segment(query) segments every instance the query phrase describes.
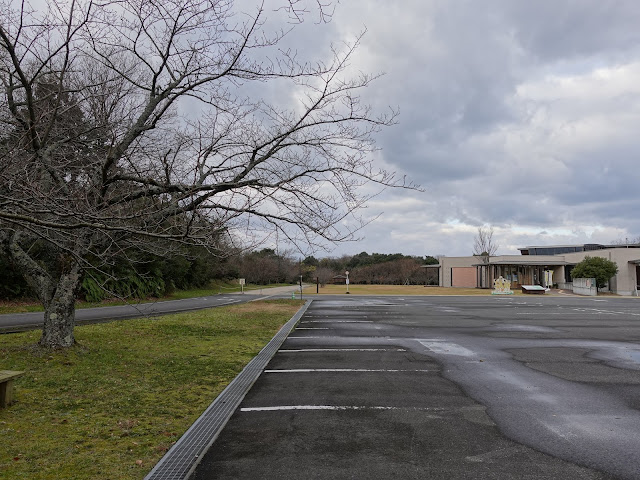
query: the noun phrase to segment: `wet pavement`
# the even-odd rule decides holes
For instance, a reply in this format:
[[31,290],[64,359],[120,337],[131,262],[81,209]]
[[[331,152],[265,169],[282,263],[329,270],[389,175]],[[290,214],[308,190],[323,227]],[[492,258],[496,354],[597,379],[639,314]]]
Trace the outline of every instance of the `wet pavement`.
[[315,300],[266,368],[196,470],[195,479],[260,478],[358,478],[535,479],[573,479],[640,478],[640,303],[637,299],[554,297],[328,297]]

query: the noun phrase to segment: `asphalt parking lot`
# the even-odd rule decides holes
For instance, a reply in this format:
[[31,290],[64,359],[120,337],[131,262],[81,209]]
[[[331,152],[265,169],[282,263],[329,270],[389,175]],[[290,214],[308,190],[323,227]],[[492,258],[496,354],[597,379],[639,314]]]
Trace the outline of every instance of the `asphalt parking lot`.
[[195,479],[342,479],[401,478],[468,479],[640,479],[640,300],[626,298],[518,297],[341,297],[316,298],[240,405],[195,471]]

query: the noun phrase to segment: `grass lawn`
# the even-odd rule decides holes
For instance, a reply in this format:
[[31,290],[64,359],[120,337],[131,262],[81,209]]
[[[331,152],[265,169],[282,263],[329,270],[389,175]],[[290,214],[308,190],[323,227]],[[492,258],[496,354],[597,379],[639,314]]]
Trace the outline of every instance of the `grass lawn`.
[[[351,284],[349,287],[349,293],[357,295],[486,295],[491,295],[491,290],[487,289],[469,288],[457,288],[430,286],[414,285],[357,285]],[[327,284],[319,289],[319,294],[346,294],[346,285],[331,285]],[[303,294],[316,294],[316,287],[314,286],[303,290]],[[514,295],[522,295],[520,288],[514,290]]]
[[[110,299],[103,302],[87,302],[80,300],[76,301],[76,308],[80,309],[107,306],[124,305],[128,303],[134,304],[142,302],[184,299],[213,295],[221,293],[231,293],[241,291],[241,287],[237,283],[227,282],[212,282],[211,286],[207,288],[184,290],[177,290],[173,293],[163,298],[135,299],[131,299],[128,301],[117,299]],[[10,300],[8,301],[0,301],[0,314],[34,312],[45,310],[37,300]],[[271,284],[267,286],[263,286],[251,284],[245,285],[245,291],[259,290],[264,288],[282,286],[289,286],[289,284]]]
[[0,411],[0,479],[72,479],[76,480],[95,479],[142,479],[159,459],[226,386],[304,303],[292,300],[270,300],[153,318],[75,327],[77,345],[65,351],[44,350],[35,346],[41,331],[0,335],[0,369],[23,370],[28,373],[15,381],[15,404]]

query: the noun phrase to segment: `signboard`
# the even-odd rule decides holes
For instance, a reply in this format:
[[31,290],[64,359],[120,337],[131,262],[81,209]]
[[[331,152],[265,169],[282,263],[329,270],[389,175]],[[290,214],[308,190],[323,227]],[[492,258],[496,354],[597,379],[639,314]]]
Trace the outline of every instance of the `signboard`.
[[552,286],[554,282],[553,281],[553,271],[551,270],[545,270],[544,274],[545,276],[545,285],[550,286]]
[[241,278],[238,280],[240,285],[245,285],[245,278]]
[[510,287],[511,287],[511,283],[509,280],[505,279],[501,276],[494,280],[494,289],[491,294],[513,294],[513,292]]

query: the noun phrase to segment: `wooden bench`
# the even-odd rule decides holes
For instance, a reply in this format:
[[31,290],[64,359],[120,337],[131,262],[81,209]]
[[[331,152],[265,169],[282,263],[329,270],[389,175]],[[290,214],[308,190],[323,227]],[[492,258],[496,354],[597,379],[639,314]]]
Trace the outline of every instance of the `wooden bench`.
[[0,370],[0,408],[5,408],[10,405],[13,401],[13,380],[18,377],[24,374],[26,372],[18,371]]

